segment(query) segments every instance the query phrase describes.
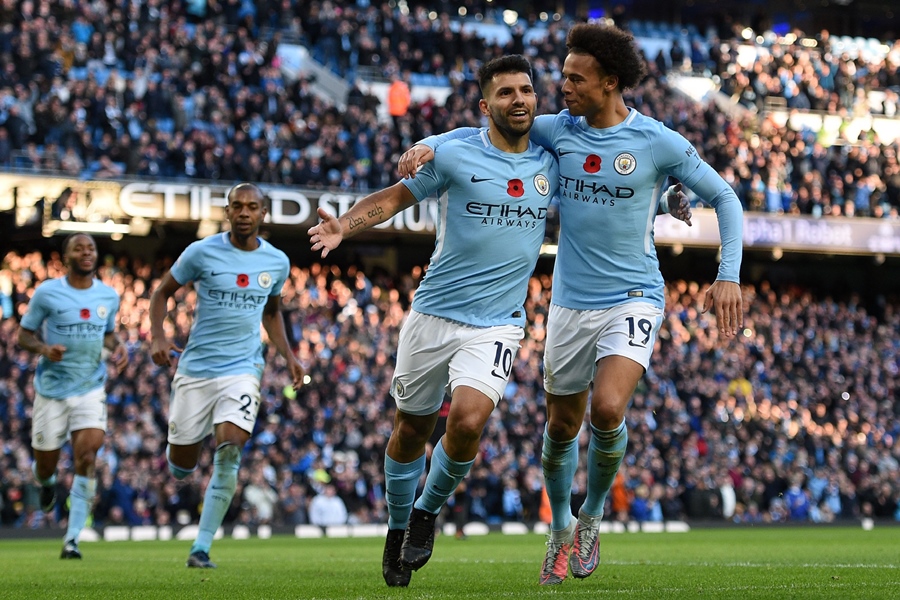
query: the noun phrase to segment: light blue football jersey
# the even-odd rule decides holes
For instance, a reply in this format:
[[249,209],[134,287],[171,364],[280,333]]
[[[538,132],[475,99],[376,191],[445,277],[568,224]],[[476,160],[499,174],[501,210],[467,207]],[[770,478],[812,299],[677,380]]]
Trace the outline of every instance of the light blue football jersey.
[[260,329],[263,310],[270,297],[280,295],[284,283],[289,274],[289,261],[285,253],[260,238],[258,249],[251,251],[240,250],[231,244],[228,231],[192,243],[181,255],[171,269],[172,276],[181,285],[193,280],[197,298],[189,340],[178,363],[177,371],[187,376],[209,378],[232,375],[251,374],[260,377],[264,367]]
[[30,331],[39,331],[43,342],[49,345],[63,345],[66,349],[60,362],[53,362],[42,356],[39,360],[34,380],[35,389],[42,397],[60,400],[84,394],[104,385],[107,378],[107,366],[102,357],[104,335],[115,331],[116,316],[119,306],[119,298],[114,289],[95,279],[89,289],[78,289],[70,286],[66,277],[45,281],[37,287],[21,322],[23,328]]
[[416,311],[479,327],[509,324],[523,326],[525,322],[524,302],[527,291],[527,283],[536,263],[545,234],[547,209],[557,190],[558,173],[555,157],[533,142],[524,153],[507,153],[498,149],[489,141],[486,128],[466,138],[446,143],[436,151],[434,160],[422,167],[414,178],[402,181],[419,201],[436,194],[439,208],[435,246],[426,275],[416,292],[412,306]]
[[[599,129],[590,127],[583,117],[572,117],[567,109],[556,115],[538,115],[531,131],[531,140],[555,153],[559,161],[560,239],[553,280],[553,303],[567,308],[583,310],[608,308],[629,301],[646,301],[664,309],[664,282],[659,268],[654,239],[654,223],[664,183],[668,176],[674,177],[716,209],[723,251],[717,279],[738,282],[742,251],[742,212],[740,202],[732,189],[699,155],[687,140],[658,121],[629,108],[629,116],[621,123],[609,128]],[[428,138],[421,143],[434,147],[446,141],[470,134],[473,128],[462,128],[453,132]]]

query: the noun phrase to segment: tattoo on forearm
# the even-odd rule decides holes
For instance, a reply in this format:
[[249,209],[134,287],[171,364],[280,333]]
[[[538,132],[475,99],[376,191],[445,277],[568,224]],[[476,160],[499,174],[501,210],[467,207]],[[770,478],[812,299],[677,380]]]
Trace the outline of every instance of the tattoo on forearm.
[[384,211],[376,202],[366,215],[370,218],[381,218],[384,213]]
[[366,221],[364,217],[360,217],[355,219],[351,217],[347,217],[348,225],[348,229],[353,230],[359,228],[365,228],[366,224]]

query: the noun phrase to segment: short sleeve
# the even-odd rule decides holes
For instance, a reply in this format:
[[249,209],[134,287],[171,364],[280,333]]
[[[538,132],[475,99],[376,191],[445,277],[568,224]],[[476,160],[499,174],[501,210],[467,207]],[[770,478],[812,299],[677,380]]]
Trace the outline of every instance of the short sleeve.
[[452,160],[449,158],[455,154],[447,151],[448,146],[441,146],[435,152],[435,158],[421,167],[417,173],[415,178],[402,180],[402,182],[410,191],[415,197],[417,201],[421,201],[433,195],[444,186],[447,179],[444,167]]
[[188,246],[175,262],[170,271],[171,275],[180,285],[184,285],[190,281],[194,281],[199,276],[198,266],[200,263],[199,257],[201,253],[201,249],[200,242],[194,242]]
[[25,329],[31,331],[37,331],[48,316],[48,305],[43,284],[36,288],[32,297],[28,304],[27,313],[22,317],[21,326]]

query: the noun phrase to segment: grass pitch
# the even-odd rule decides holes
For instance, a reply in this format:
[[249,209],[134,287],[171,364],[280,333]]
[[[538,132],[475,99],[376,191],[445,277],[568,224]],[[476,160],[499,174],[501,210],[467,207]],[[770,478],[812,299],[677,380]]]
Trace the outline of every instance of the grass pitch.
[[895,527],[857,528],[812,527],[698,530],[677,534],[609,534],[601,536],[601,565],[592,577],[581,581],[569,577],[562,585],[542,588],[537,583],[545,548],[543,537],[532,534],[520,536],[493,534],[460,541],[446,535],[437,538],[433,560],[414,575],[409,589],[386,588],[379,569],[384,540],[372,538],[310,540],[280,537],[264,540],[217,540],[210,554],[218,570],[185,569],[189,542],[103,542],[82,544],[83,561],[60,561],[61,541],[3,540],[0,530],[0,597],[19,600],[90,599],[178,600],[183,599],[349,599],[604,598],[813,599],[900,599],[900,529]]

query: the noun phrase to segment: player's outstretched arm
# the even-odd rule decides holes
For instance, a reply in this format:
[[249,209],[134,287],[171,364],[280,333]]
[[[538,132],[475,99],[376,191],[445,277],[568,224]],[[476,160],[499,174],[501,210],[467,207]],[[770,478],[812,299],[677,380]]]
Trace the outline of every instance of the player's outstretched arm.
[[416,199],[406,186],[399,182],[390,187],[366,196],[340,217],[335,217],[320,207],[317,212],[321,219],[320,223],[308,229],[312,251],[321,251],[321,255],[324,259],[332,249],[337,248],[341,241],[388,220],[396,214],[415,203]]
[[298,390],[303,384],[305,373],[303,368],[290,348],[287,338],[284,321],[281,311],[280,295],[269,296],[263,312],[262,321],[269,339],[278,351],[286,360],[289,372],[291,376],[293,389]]
[[164,330],[164,322],[166,317],[168,300],[181,286],[170,273],[166,273],[160,284],[152,294],[150,304],[151,336],[151,357],[154,363],[159,366],[168,366],[172,364],[170,356],[172,352],[179,353],[183,350],[167,339]]
[[46,344],[37,337],[33,331],[20,327],[19,329],[17,342],[20,347],[30,352],[44,357],[53,362],[60,362],[67,348],[60,344],[50,345]]

